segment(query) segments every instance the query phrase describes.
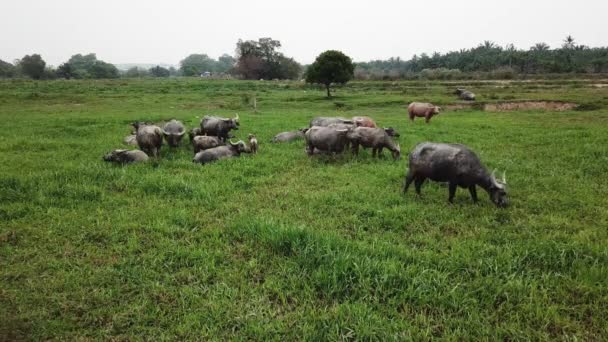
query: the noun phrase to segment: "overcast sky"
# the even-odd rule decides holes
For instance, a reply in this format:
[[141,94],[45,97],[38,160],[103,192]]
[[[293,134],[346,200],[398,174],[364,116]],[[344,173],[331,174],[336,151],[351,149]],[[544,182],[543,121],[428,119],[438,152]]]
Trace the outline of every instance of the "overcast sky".
[[0,59],[10,62],[27,54],[38,53],[50,64],[55,66],[67,60],[73,54],[95,52],[98,58],[113,63],[163,63],[176,64],[190,53],[205,53],[214,58],[224,53],[234,54],[235,44],[239,38],[246,40],[267,37],[280,40],[283,46],[281,51],[302,63],[311,63],[320,52],[329,49],[342,50],[357,62],[399,56],[407,60],[414,54],[440,52],[472,47],[487,39],[502,45],[512,43],[519,48],[527,48],[537,42],[545,42],[552,47],[559,46],[566,35],[571,34],[579,43],[591,46],[608,46],[608,0],[513,0],[507,1],[485,0],[366,1],[310,0],[306,1],[264,0],[235,1],[231,0],[144,0],[5,0],[1,6],[3,10],[0,22]]

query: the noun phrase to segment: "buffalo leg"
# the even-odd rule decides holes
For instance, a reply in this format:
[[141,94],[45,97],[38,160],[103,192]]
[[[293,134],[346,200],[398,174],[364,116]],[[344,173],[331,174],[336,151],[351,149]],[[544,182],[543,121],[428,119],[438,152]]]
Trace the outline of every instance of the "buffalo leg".
[[414,179],[414,177],[409,171],[405,178],[405,183],[403,189],[403,193],[406,193],[411,183]]
[[428,124],[430,121],[431,116],[430,115],[426,115],[425,118],[425,122]]
[[358,155],[359,149],[359,147],[357,143],[353,143],[352,146],[352,154],[354,155]]
[[377,150],[376,148],[372,148],[372,157],[373,157],[375,158],[377,154]]
[[415,181],[415,189],[417,194],[420,195],[421,195],[421,187],[425,179],[426,178],[416,178]]
[[456,192],[457,186],[457,184],[452,182],[450,182],[449,185],[449,199],[448,199],[450,203],[453,203],[453,200]]
[[471,185],[469,188],[469,191],[471,195],[473,202],[476,203],[478,202],[477,194],[476,190],[476,186],[475,185]]
[[378,156],[379,158],[383,158],[383,147],[380,147],[378,150]]

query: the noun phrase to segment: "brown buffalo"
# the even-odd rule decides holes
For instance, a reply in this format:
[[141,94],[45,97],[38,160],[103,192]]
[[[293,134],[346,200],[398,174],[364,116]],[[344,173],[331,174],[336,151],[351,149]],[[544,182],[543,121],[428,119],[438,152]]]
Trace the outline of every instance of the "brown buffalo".
[[428,103],[412,102],[408,107],[408,111],[410,120],[414,121],[414,117],[424,117],[427,124],[430,120],[434,115],[439,115],[441,108],[432,104]]
[[352,118],[352,120],[358,128],[359,127],[363,127],[376,128],[378,127],[372,118],[365,116],[357,116]]

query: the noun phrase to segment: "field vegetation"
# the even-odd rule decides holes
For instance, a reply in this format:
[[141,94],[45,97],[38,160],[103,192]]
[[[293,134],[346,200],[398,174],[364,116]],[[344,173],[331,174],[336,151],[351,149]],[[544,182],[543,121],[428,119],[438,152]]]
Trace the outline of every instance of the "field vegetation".
[[[296,82],[248,81],[211,81],[183,78],[160,79],[62,80],[40,82],[15,79],[0,82],[0,340],[150,339],[159,340],[191,339],[320,340],[356,339],[391,340],[443,338],[469,340],[600,340],[608,337],[608,177],[608,89],[605,81],[574,80],[513,82],[355,82],[336,88],[332,99],[326,99],[323,89]],[[205,113],[232,117],[237,112],[241,117],[240,139],[254,132],[261,144],[259,153],[203,166],[191,163],[192,151],[187,144],[175,150],[163,145],[160,159],[143,165],[117,166],[102,162],[102,154],[122,146],[122,138],[130,133],[129,123],[138,120],[161,122],[176,118],[193,127]],[[480,190],[480,203],[473,205],[466,190],[458,190],[454,205],[447,203],[448,188],[437,183],[425,183],[422,197],[401,193],[408,151],[421,141],[467,143],[490,169],[507,170],[511,207],[498,210]],[[311,117],[370,115],[381,125],[399,130],[402,159],[372,159],[370,150],[357,156],[306,156],[303,141],[275,146],[268,141],[277,133],[307,126]],[[480,105],[445,111],[426,125],[423,120],[409,121],[404,107],[411,101],[429,101],[445,107],[459,103],[452,93],[458,85],[474,91],[480,104],[525,101],[561,101],[579,105],[559,112],[555,108],[491,112]]]

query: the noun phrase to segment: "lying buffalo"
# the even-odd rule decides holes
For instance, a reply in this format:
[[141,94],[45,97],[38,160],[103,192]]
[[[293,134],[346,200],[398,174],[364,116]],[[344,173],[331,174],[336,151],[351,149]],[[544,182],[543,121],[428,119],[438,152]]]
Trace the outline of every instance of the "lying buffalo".
[[339,117],[316,117],[311,120],[309,128],[310,127],[317,126],[326,127],[332,124],[353,124],[355,123],[351,120],[345,118]]
[[349,141],[352,146],[352,150],[353,154],[358,155],[359,144],[365,148],[372,148],[372,157],[376,156],[381,157],[383,148],[389,149],[392,153],[393,158],[396,160],[400,158],[400,146],[394,142],[384,129],[380,128],[358,127],[347,133],[347,136]]
[[283,132],[276,135],[272,138],[271,142],[274,143],[281,143],[294,141],[299,139],[303,139],[306,131],[309,129],[307,128],[303,129],[301,129],[294,131]]
[[216,136],[225,141],[229,139],[229,134],[230,130],[238,130],[239,126],[239,118],[238,113],[235,118],[231,119],[227,118],[223,118],[215,116],[204,116],[200,123],[201,135]]
[[467,101],[475,101],[475,94],[465,89],[461,88],[457,88],[455,92],[455,94],[459,96],[460,99]]
[[163,134],[168,145],[172,147],[178,147],[186,131],[185,127],[182,122],[173,119],[164,125],[163,130]]
[[404,194],[413,180],[415,183],[416,193],[420,195],[422,183],[428,178],[438,182],[449,182],[449,202],[453,202],[454,197],[457,187],[468,188],[473,201],[477,202],[476,186],[479,186],[488,193],[492,202],[499,207],[506,207],[508,203],[506,188],[506,180],[504,172],[501,182],[495,179],[495,172],[489,173],[476,154],[467,147],[460,144],[449,144],[425,142],[417,145],[409,156],[409,168],[403,190]]
[[314,126],[305,133],[306,145],[306,150],[309,155],[313,155],[316,149],[322,152],[326,152],[339,153],[343,152],[348,143],[347,133],[350,131],[347,129],[337,129],[328,127]]
[[150,156],[158,157],[159,155],[163,140],[163,133],[161,128],[155,125],[141,122],[136,122],[132,124],[136,131],[136,140],[138,145],[140,149]]
[[141,162],[145,162],[149,160],[148,156],[145,152],[138,150],[133,150],[117,149],[107,154],[103,157],[103,161],[112,162],[123,164]]
[[228,145],[224,145],[201,151],[195,154],[192,162],[205,164],[213,162],[218,160],[223,159],[240,156],[241,153],[249,152],[249,150],[243,141],[239,141],[234,144],[231,140]]
[[428,103],[412,102],[408,107],[408,112],[410,120],[414,121],[414,117],[424,117],[426,123],[429,123],[430,119],[434,116],[439,114],[441,109],[441,108]]
[[193,148],[195,154],[202,150],[205,150],[220,146],[224,144],[219,137],[211,136],[195,136],[192,142]]
[[352,120],[356,126],[361,127],[365,127],[376,128],[378,127],[372,118],[365,116],[356,116],[352,118]]
[[137,144],[136,135],[134,134],[127,136],[123,139],[123,143],[127,145],[137,146]]

